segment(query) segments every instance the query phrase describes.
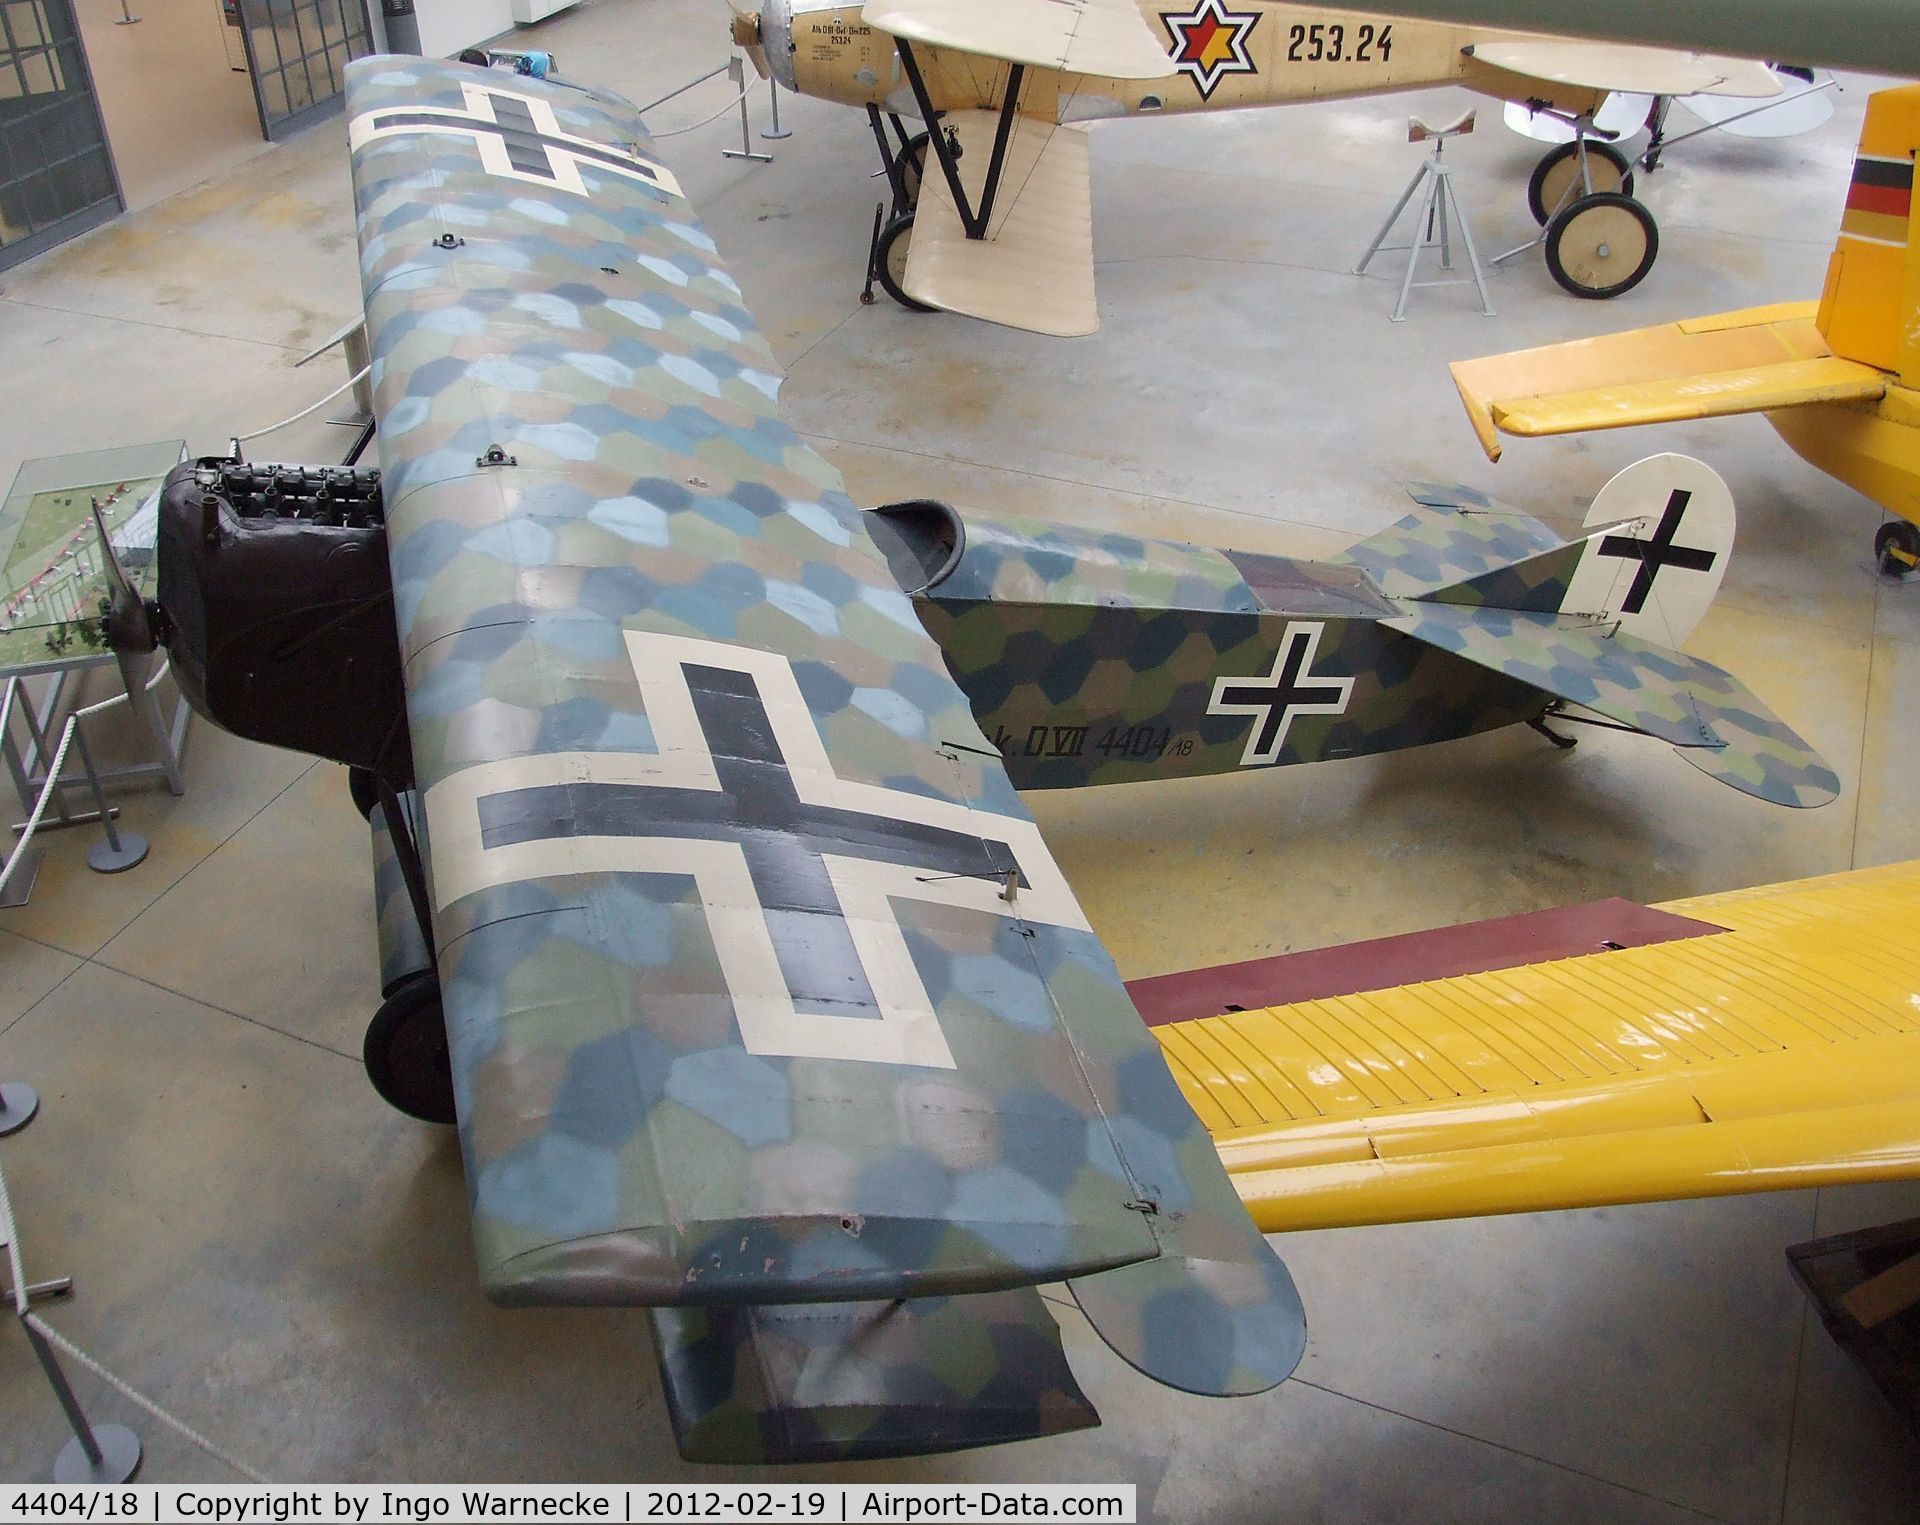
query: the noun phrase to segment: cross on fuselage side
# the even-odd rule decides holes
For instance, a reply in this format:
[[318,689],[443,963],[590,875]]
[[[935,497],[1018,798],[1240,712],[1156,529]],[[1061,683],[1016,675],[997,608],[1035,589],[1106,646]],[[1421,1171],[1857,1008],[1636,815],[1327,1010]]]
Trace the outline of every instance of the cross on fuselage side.
[[1265,676],[1240,679],[1222,678],[1216,680],[1208,713],[1253,714],[1254,722],[1242,760],[1242,766],[1277,763],[1293,719],[1300,714],[1339,714],[1345,711],[1355,682],[1352,678],[1312,677],[1310,671],[1324,625],[1300,622],[1287,625],[1271,671]]
[[479,801],[482,846],[489,850],[521,842],[578,836],[720,841],[740,847],[792,1000],[798,1009],[844,1016],[880,1016],[879,1007],[827,868],[828,857],[907,866],[934,878],[957,876],[1004,881],[1019,868],[1006,844],[927,824],[803,801],[752,673],[688,664],[683,667],[696,717],[720,785],[717,790],[642,784],[577,783],[526,788],[483,796]]
[[1661,570],[1668,566],[1703,572],[1711,569],[1717,560],[1717,552],[1673,544],[1692,493],[1685,489],[1673,489],[1652,539],[1644,540],[1624,535],[1608,535],[1601,540],[1598,555],[1637,560],[1639,567],[1621,608],[1622,613],[1633,615],[1642,611]]

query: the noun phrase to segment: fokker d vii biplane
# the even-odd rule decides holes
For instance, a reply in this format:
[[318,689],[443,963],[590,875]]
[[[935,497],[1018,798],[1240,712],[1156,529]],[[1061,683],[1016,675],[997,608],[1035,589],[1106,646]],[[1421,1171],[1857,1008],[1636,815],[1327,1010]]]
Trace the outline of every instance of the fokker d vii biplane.
[[777,366],[708,237],[624,102],[565,86],[413,58],[351,64],[347,105],[381,471],[188,462],[162,493],[157,606],[119,585],[108,633],[122,653],[167,645],[184,691],[217,724],[352,765],[373,809],[387,1002],[367,1033],[368,1069],[386,1097],[417,1115],[459,1123],[482,1283],[495,1301],[648,1307],[679,1444],[694,1459],[786,1461],[941,1450],[1056,1433],[1096,1423],[1034,1286],[1062,1280],[1101,1337],[1142,1373],[1194,1394],[1252,1394],[1284,1380],[1304,1350],[1304,1315],[1015,788],[1228,769],[1358,752],[1543,716],[1563,700],[1666,740],[1734,787],[1785,804],[1815,804],[1838,786],[1810,749],[1726,674],[1646,639],[1683,637],[1726,562],[1732,507],[1712,473],[1673,458],[1634,468],[1574,542],[1468,495],[1421,493],[1433,505],[1332,563],[1297,563],[959,518],[936,504],[856,511],[833,470],[779,419]]
[[1896,516],[1878,529],[1873,548],[1881,570],[1904,577],[1920,564],[1920,266],[1915,257],[1914,162],[1920,139],[1920,85],[1878,92],[1870,97],[1836,241],[1820,301],[1785,303],[1456,363],[1451,369],[1477,435],[1492,460],[1501,454],[1495,430],[1530,437],[1760,412],[1797,455],[1865,494]]
[[[1771,98],[1781,82],[1760,62],[1415,22],[1264,0],[1067,0],[996,0],[976,5],[937,0],[871,0],[857,8],[807,0],[765,0],[756,13],[735,8],[733,38],[787,89],[866,108],[891,190],[891,214],[877,222],[869,269],[893,298],[910,307],[943,309],[1050,335],[1083,335],[1096,330],[1088,143],[1082,129],[1104,119],[1335,99],[1452,84],[1561,116],[1578,134],[1543,157],[1526,193],[1555,279],[1578,296],[1611,297],[1637,284],[1651,267],[1659,243],[1652,214],[1634,198],[1629,161],[1591,132],[1592,115],[1611,91]],[[923,124],[911,136],[901,118]]]

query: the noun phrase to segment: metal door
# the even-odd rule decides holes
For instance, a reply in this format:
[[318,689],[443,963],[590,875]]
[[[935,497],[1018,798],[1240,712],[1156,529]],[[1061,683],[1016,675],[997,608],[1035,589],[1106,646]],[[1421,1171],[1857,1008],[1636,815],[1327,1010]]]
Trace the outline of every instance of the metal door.
[[70,0],[0,0],[0,270],[118,214],[123,205]]
[[364,0],[238,0],[242,32],[263,133],[270,140],[277,140],[340,108],[346,62],[374,51]]

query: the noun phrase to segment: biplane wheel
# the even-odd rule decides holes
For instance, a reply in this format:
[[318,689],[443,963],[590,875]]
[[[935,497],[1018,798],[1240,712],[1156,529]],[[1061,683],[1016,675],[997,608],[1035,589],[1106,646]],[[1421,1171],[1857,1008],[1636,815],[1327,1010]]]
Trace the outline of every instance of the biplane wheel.
[[1873,545],[1876,564],[1882,573],[1892,577],[1903,578],[1912,574],[1920,563],[1920,529],[1906,519],[1896,519],[1881,525],[1875,533]]
[[406,1115],[430,1123],[451,1124],[457,1121],[441,993],[437,977],[432,970],[422,970],[407,978],[380,1007],[366,1030],[362,1053],[369,1079],[381,1098]]
[[924,171],[930,136],[924,131],[910,137],[899,152],[898,161],[901,184],[906,198],[905,209],[910,212],[916,208]]
[[910,311],[929,312],[935,309],[910,297],[904,290],[903,283],[915,214],[910,211],[889,222],[880,235],[875,252],[875,275],[882,287],[893,300]]
[[[1580,173],[1577,142],[1568,142],[1557,146],[1544,155],[1533,171],[1527,189],[1529,211],[1539,225],[1545,226],[1562,206],[1570,188],[1576,184]],[[1589,175],[1593,194],[1609,193],[1630,196],[1634,186],[1634,177],[1628,159],[1608,144],[1589,138],[1586,143]]]
[[1658,231],[1652,215],[1641,203],[1624,194],[1602,193],[1577,200],[1549,223],[1544,252],[1549,273],[1566,291],[1583,298],[1599,300],[1615,297],[1637,286],[1652,267],[1658,252]]
[[349,765],[348,770],[348,788],[352,802],[364,819],[370,818],[371,811],[380,801],[374,773],[370,769]]

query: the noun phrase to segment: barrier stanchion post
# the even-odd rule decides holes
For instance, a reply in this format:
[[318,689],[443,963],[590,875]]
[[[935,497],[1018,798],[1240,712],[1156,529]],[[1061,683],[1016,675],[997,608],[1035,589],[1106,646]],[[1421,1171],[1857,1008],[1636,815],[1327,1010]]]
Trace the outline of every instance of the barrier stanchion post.
[[127,832],[124,837],[115,829],[84,733],[76,718],[74,722],[74,741],[80,753],[81,763],[99,808],[105,839],[90,850],[88,857],[89,868],[104,874],[118,873],[136,866],[149,854],[149,843],[139,833]]
[[792,129],[781,125],[778,105],[779,89],[778,82],[769,76],[768,82],[770,97],[770,126],[761,132],[761,138],[769,140],[782,140],[792,135]]
[[24,1083],[14,1082],[0,1084],[0,1138],[18,1131],[32,1121],[37,1112],[39,1100],[34,1088]]

